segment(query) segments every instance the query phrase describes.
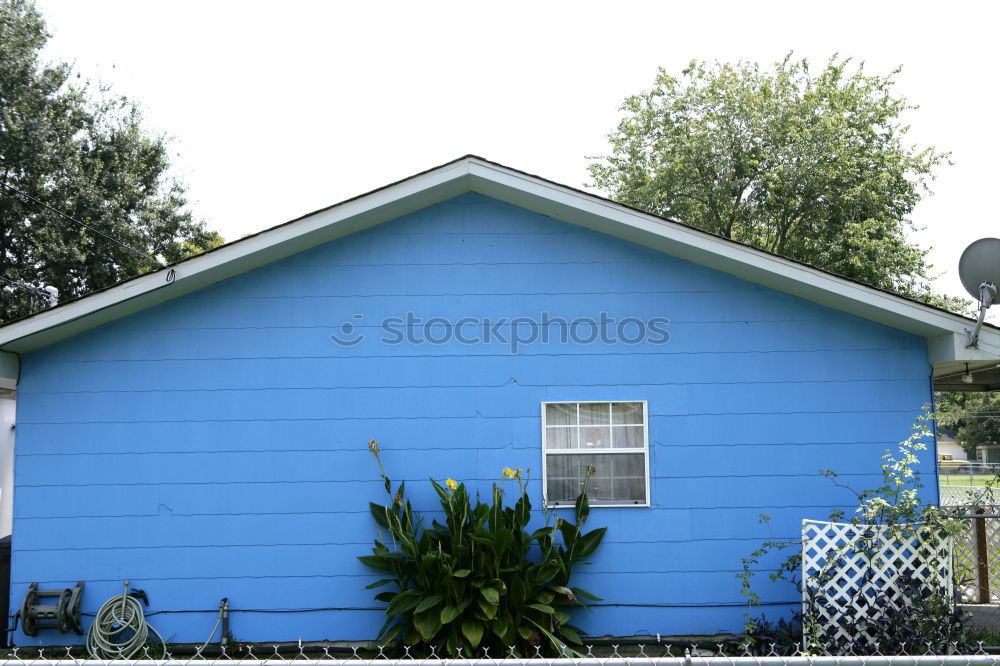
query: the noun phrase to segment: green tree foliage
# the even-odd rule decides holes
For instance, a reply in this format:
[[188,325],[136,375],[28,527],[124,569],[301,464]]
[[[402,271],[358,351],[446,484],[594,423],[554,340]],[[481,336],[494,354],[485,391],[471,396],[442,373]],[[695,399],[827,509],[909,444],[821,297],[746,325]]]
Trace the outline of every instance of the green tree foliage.
[[[48,37],[43,19],[30,1],[0,0],[0,183],[14,187],[152,257],[158,255],[171,262],[220,244],[222,239],[187,212],[184,187],[168,176],[168,150],[164,139],[144,131],[140,114],[134,103],[103,88],[94,89],[74,75],[68,63],[44,63],[40,53]],[[59,289],[64,301],[156,267],[158,262],[136,254],[0,186],[0,276],[33,286],[52,285]],[[3,283],[0,287],[0,323],[29,314],[40,306],[27,292]]]
[[955,441],[970,455],[974,455],[978,445],[1000,443],[1000,392],[941,392],[936,394],[936,418],[939,428],[949,433],[953,433]]
[[661,68],[652,89],[626,99],[622,121],[610,136],[610,155],[592,159],[589,169],[595,184],[620,202],[678,220],[713,233],[793,258],[862,282],[947,307],[966,309],[965,301],[934,296],[928,285],[927,251],[908,241],[910,213],[927,190],[935,169],[948,161],[945,153],[908,146],[901,115],[915,107],[892,93],[897,70],[886,76],[870,75],[847,59],[832,58],[819,72],[812,72],[807,61],[788,57],[768,71],[746,61],[733,64],[691,62],[678,79]]
[[581,530],[590,512],[586,494],[589,473],[575,505],[575,523],[558,517],[553,524],[528,532],[532,506],[526,490],[527,480],[520,470],[505,469],[502,477],[517,484],[517,496],[512,506],[505,505],[502,485],[493,484],[490,503],[471,499],[466,486],[449,478],[444,485],[431,481],[440,501],[443,522],[426,525],[414,514],[401,482],[395,491],[383,468],[377,442],[373,439],[368,446],[377,461],[389,505],[370,504],[372,515],[383,532],[375,542],[372,555],[358,558],[367,566],[390,575],[371,584],[368,589],[392,586],[374,597],[388,604],[386,611],[388,618],[376,639],[385,642],[398,639],[408,646],[421,645],[426,655],[433,646],[438,656],[470,657],[488,649],[489,655],[506,656],[512,648],[517,656],[533,656],[537,649],[552,656],[577,654],[582,642],[579,629],[571,625],[567,608],[598,597],[569,584],[573,567],[595,553],[607,529]]

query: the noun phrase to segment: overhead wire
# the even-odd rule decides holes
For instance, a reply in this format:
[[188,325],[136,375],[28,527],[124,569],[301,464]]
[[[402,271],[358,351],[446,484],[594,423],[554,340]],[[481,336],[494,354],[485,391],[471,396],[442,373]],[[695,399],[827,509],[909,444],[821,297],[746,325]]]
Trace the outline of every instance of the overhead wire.
[[152,261],[160,265],[164,265],[162,261],[88,224],[61,211],[45,202],[22,190],[4,181],[0,181],[0,186],[14,193],[19,196],[44,208],[69,221],[81,226],[89,231],[102,237],[112,242],[134,254],[148,261]]
[[22,289],[37,296],[45,298],[49,298],[49,293],[43,289],[31,286],[19,281],[13,280],[2,275],[0,275],[0,280],[12,286],[13,287]]

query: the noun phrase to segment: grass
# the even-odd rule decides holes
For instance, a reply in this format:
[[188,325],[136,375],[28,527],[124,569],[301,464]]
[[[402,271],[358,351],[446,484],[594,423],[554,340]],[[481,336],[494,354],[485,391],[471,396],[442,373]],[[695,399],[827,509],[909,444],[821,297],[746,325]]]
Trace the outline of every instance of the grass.
[[953,474],[945,474],[943,473],[939,475],[939,481],[940,485],[962,486],[973,486],[984,487],[988,481],[997,478],[993,475],[972,475],[959,473]]

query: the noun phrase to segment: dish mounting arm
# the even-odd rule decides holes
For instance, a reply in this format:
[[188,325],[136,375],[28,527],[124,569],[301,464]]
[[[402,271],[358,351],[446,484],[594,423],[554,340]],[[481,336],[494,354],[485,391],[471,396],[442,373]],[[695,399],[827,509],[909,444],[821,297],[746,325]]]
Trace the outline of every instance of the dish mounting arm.
[[982,281],[979,286],[979,313],[975,329],[972,331],[966,330],[969,337],[967,348],[972,348],[977,347],[979,334],[983,325],[987,309],[995,302],[997,295],[997,285],[992,282]]

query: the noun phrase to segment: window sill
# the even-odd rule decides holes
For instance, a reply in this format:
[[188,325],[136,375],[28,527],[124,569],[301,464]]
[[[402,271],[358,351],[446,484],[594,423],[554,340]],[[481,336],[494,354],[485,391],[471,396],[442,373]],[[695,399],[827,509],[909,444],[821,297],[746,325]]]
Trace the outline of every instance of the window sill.
[[[649,502],[641,503],[625,503],[617,504],[593,503],[588,501],[589,507],[592,509],[615,508],[650,508],[651,504]],[[555,503],[542,502],[547,509],[571,509],[575,507],[575,502]]]

